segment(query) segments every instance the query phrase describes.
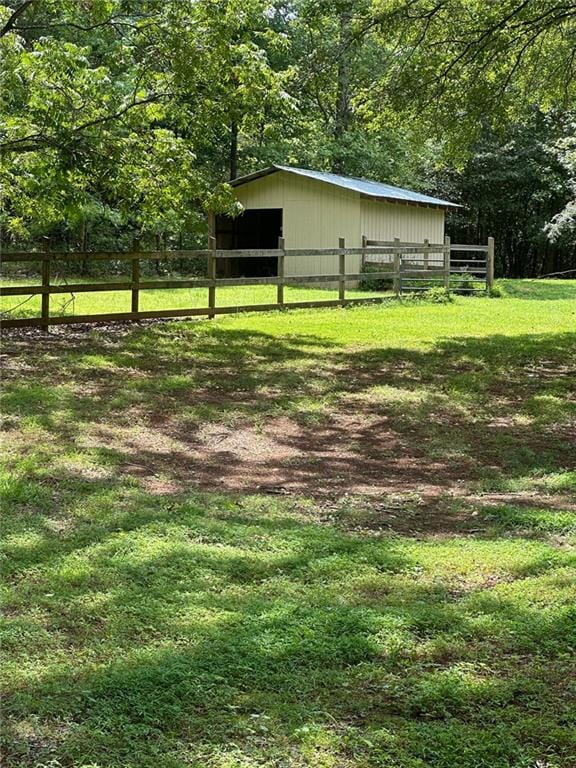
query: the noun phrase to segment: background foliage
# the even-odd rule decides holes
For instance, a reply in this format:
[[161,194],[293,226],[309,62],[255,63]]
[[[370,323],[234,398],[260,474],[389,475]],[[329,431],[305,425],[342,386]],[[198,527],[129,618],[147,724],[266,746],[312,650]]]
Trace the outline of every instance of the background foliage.
[[467,207],[449,223],[453,236],[484,240],[488,233],[497,237],[499,272],[515,277],[575,268],[576,232],[575,78],[576,8],[559,0],[480,2],[473,0],[209,0],[41,0],[0,3],[0,167],[2,188],[1,237],[6,246],[38,245],[48,235],[54,247],[90,249],[125,247],[135,235],[151,246],[195,245],[204,239],[206,208],[233,214],[238,209],[225,180],[273,162],[295,164],[377,179],[449,196]]

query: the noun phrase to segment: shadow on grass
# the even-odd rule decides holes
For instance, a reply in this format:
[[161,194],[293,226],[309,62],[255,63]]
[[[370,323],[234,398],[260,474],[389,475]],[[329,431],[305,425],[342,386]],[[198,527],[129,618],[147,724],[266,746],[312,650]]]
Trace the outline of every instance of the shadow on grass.
[[[408,768],[427,758],[429,766],[500,766],[521,757],[523,761],[570,755],[569,696],[570,653],[576,639],[576,615],[569,599],[570,559],[543,542],[503,539],[439,543],[431,562],[428,544],[395,537],[365,538],[319,521],[317,508],[302,500],[202,495],[157,498],[121,482],[93,486],[62,477],[67,488],[66,513],[71,526],[65,531],[50,527],[60,510],[31,506],[28,540],[17,526],[5,540],[11,568],[4,650],[15,680],[4,707],[7,766],[37,766],[55,758],[63,765],[94,764],[110,766],[258,765],[283,758],[288,748],[293,766],[315,757],[371,765],[383,760]],[[488,546],[499,548],[502,557],[490,559]],[[547,725],[533,728],[534,712]],[[469,745],[459,756],[454,745]],[[461,572],[452,570],[462,556]]]
[[[522,476],[576,465],[576,333],[444,339],[425,352],[389,347],[345,352],[323,338],[296,335],[282,339],[260,332],[176,324],[133,331],[117,342],[94,335],[68,349],[58,342],[35,360],[36,370],[23,381],[18,368],[4,386],[4,410],[9,426],[23,424],[49,431],[54,444],[91,445],[111,448],[130,462],[138,461],[181,482],[209,485],[224,479],[226,487],[259,487],[276,470],[279,481],[299,490],[355,487],[398,486],[412,482],[449,484],[454,477],[476,481],[489,475]],[[224,424],[222,435],[207,440],[203,426]],[[233,432],[247,428],[246,444],[234,445]],[[260,450],[261,435],[266,435],[273,444]]]
[[[93,335],[70,347],[59,340],[46,352],[24,349],[24,359],[33,352],[35,372],[24,380],[17,369],[4,385],[3,408],[8,425],[50,432],[50,451],[55,447],[100,450],[110,445],[126,464],[139,464],[180,484],[253,490],[274,478],[277,483],[307,493],[391,487],[396,490],[422,483],[449,487],[454,479],[472,481],[501,476],[514,477],[576,467],[576,333],[445,339],[424,352],[390,347],[345,351],[328,341],[312,336],[275,337],[262,332],[169,324],[132,331],[120,340]],[[206,435],[205,426],[214,426],[216,434]]]
[[[53,338],[44,349],[10,341],[4,351],[12,354],[3,396],[13,476],[2,480],[7,589],[5,654],[12,683],[6,708],[6,766],[204,767],[313,766],[431,768],[522,768],[540,763],[570,765],[575,746],[570,720],[575,617],[571,589],[571,555],[548,540],[573,529],[573,514],[510,504],[485,510],[475,519],[476,532],[456,539],[453,517],[438,538],[381,535],[371,507],[359,516],[355,497],[341,507],[316,505],[305,498],[192,493],[198,486],[233,488],[273,481],[313,498],[319,490],[341,496],[357,486],[410,491],[425,481],[446,492],[457,482],[561,472],[576,466],[574,423],[576,333],[442,340],[424,352],[395,348],[347,350],[318,337],[298,335],[281,339],[269,334],[178,323],[133,330],[120,339],[100,332],[71,343]],[[395,511],[395,531],[403,531],[401,516],[426,517],[417,503]],[[206,442],[205,425],[218,425],[216,440]],[[274,449],[266,453],[256,439],[273,439]],[[168,487],[147,492],[151,478]],[[254,442],[237,444],[245,430]]]

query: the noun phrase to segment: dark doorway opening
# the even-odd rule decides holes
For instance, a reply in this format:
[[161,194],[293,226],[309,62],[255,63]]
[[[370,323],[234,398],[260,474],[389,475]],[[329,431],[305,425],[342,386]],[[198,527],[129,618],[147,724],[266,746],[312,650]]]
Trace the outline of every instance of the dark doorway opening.
[[[278,249],[278,242],[282,234],[282,209],[248,209],[235,219],[217,214],[215,221],[216,249]],[[250,277],[273,276],[277,274],[277,258],[234,258],[218,260],[218,277]]]

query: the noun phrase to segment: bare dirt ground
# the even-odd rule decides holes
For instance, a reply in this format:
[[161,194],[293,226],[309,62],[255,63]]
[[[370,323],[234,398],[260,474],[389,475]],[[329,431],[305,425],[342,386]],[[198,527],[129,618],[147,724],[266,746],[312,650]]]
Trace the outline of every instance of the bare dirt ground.
[[213,491],[236,493],[265,493],[316,499],[326,511],[338,513],[344,500],[355,507],[353,525],[364,530],[395,530],[399,532],[477,532],[479,510],[509,504],[561,510],[576,510],[575,500],[562,494],[551,495],[530,491],[515,493],[479,493],[473,489],[479,474],[479,462],[464,456],[456,460],[431,460],[422,450],[416,433],[411,439],[394,431],[386,420],[368,413],[352,415],[334,410],[324,423],[304,424],[286,417],[267,420],[265,426],[206,424],[194,429],[181,427],[174,418],[156,418],[149,427],[101,428],[85,441],[86,447],[113,447],[128,457],[120,471],[138,479],[146,490],[153,494],[181,493],[192,487]]
[[[484,416],[435,402],[425,410],[411,402],[400,405],[366,395],[373,388],[390,381],[405,393],[415,385],[436,394],[450,376],[465,376],[479,367],[468,360],[452,360],[449,373],[444,359],[433,360],[426,377],[405,359],[386,361],[387,368],[372,363],[371,352],[332,364],[344,382],[333,402],[318,413],[281,415],[276,406],[292,387],[307,386],[306,371],[293,384],[294,370],[288,367],[277,379],[269,374],[269,392],[263,396],[252,379],[242,382],[238,360],[224,355],[203,364],[202,376],[224,384],[211,389],[198,384],[160,397],[146,392],[141,402],[114,415],[106,409],[107,400],[149,381],[162,382],[164,374],[190,372],[178,363],[172,370],[154,369],[154,349],[134,368],[122,361],[122,339],[134,333],[134,325],[100,329],[96,342],[81,327],[61,329],[48,335],[24,330],[5,334],[3,369],[6,383],[28,382],[30,375],[38,386],[47,388],[71,377],[70,355],[80,360],[82,354],[95,353],[115,359],[115,370],[82,368],[74,372],[74,386],[87,403],[75,413],[75,401],[69,402],[70,419],[83,422],[79,434],[61,434],[54,439],[82,450],[106,449],[121,457],[113,472],[137,480],[147,492],[160,495],[182,493],[192,488],[229,493],[265,493],[317,499],[329,513],[354,498],[356,511],[353,523],[368,529],[387,528],[400,531],[477,529],[478,510],[508,504],[563,510],[576,508],[576,502],[565,495],[541,493],[534,488],[516,493],[481,492],[478,483],[487,473],[505,475],[516,456],[528,455],[530,472],[551,447],[576,463],[576,424],[570,419],[539,424],[518,420],[524,398],[571,374],[556,367],[547,375],[524,372],[525,388],[513,393],[503,377],[489,382],[497,413]],[[27,442],[10,414],[6,415],[8,443]],[[184,409],[200,404],[211,408],[209,418],[184,419]],[[262,362],[277,365],[273,350],[265,348]],[[40,403],[36,410],[48,423],[54,414]],[[251,410],[258,397],[265,407],[257,413]],[[329,377],[315,380],[321,389],[329,386]],[[239,385],[226,383],[238,375]],[[40,356],[43,368],[35,367]],[[84,467],[77,472],[94,472]]]

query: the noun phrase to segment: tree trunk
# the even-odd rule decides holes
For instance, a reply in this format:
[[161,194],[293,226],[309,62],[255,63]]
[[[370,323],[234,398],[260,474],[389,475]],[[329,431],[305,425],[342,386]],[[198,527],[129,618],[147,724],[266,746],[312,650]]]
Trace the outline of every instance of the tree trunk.
[[335,152],[332,161],[332,171],[336,173],[344,173],[346,162],[344,149],[342,143],[348,131],[351,119],[350,98],[351,16],[351,11],[347,9],[341,13],[339,21],[340,25],[339,42],[338,46],[339,50],[338,58],[337,83],[334,129],[333,133],[336,144]]
[[[161,240],[160,235],[158,232],[155,237],[155,251],[161,251]],[[157,276],[161,276],[161,266],[160,259],[155,259],[155,268]]]
[[234,180],[238,174],[238,126],[235,120],[232,120],[230,127],[230,141],[229,166],[230,180]]
[[[88,235],[86,223],[84,219],[81,225],[80,236],[80,248],[81,252],[87,252],[88,248]],[[89,272],[89,263],[87,259],[83,259],[81,263],[81,267],[80,271],[83,276],[87,276]]]

